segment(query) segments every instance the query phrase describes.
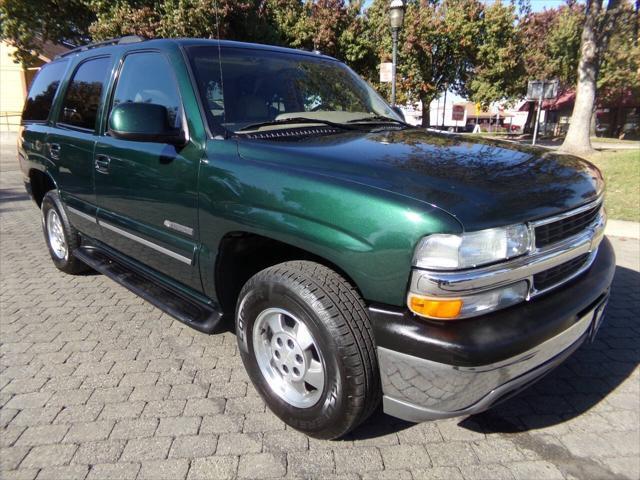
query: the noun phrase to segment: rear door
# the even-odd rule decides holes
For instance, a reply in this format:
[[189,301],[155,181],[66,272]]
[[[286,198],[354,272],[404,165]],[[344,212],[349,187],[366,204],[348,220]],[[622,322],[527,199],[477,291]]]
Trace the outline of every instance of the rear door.
[[20,134],[18,154],[27,187],[29,188],[29,176],[32,169],[55,174],[55,165],[49,158],[46,143],[47,135],[51,130],[49,122],[55,98],[69,64],[69,60],[59,60],[49,64],[45,64],[37,74],[30,86],[23,111],[21,120],[23,127]]
[[[96,163],[95,181],[100,223],[104,242],[128,256],[197,290],[201,290],[200,276],[196,262],[198,204],[197,183],[198,170],[203,147],[192,140],[183,147],[162,143],[123,140],[104,134],[97,144],[95,153]],[[108,115],[114,106],[124,102],[146,102],[165,106],[169,114],[169,121],[174,127],[186,129],[186,121],[180,91],[172,66],[163,53],[155,51],[135,51],[126,54],[121,64],[108,109]]]
[[62,100],[57,119],[46,140],[48,155],[57,168],[56,177],[61,195],[69,213],[71,222],[81,231],[96,238],[100,238],[100,231],[96,221],[97,210],[94,183],[94,149],[97,138],[96,131],[99,116],[104,100],[106,87],[112,67],[111,56],[98,56],[81,61],[74,69]]

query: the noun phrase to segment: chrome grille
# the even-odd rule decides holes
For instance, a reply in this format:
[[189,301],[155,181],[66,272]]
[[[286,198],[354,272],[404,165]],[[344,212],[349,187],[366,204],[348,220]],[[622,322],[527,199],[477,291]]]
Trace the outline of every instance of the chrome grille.
[[601,204],[598,205],[570,216],[565,217],[552,222],[542,224],[535,227],[535,240],[536,248],[540,249],[571,237],[582,232],[597,219],[601,208]]
[[534,275],[533,278],[534,287],[536,291],[542,291],[559,284],[563,283],[580,271],[589,258],[590,254],[583,254],[573,259]]

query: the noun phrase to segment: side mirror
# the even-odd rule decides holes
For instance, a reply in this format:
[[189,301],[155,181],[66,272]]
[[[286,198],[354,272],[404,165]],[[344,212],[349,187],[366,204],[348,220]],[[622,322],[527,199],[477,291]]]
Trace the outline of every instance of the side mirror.
[[406,124],[406,120],[404,114],[404,113],[400,107],[396,105],[397,106],[392,106],[391,108]]
[[180,130],[170,126],[169,121],[168,110],[163,106],[149,103],[127,102],[118,105],[113,108],[109,118],[108,127],[109,134],[115,138],[134,141],[164,143],[180,146],[187,144],[184,133]]

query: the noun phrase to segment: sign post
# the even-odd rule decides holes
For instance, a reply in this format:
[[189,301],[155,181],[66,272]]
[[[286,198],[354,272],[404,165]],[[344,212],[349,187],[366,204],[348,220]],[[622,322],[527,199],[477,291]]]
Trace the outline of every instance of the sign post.
[[532,101],[538,101],[538,108],[537,110],[533,136],[532,141],[532,145],[536,145],[540,117],[543,99],[554,99],[557,97],[558,81],[556,80],[549,81],[545,80],[533,80],[528,82],[527,100]]

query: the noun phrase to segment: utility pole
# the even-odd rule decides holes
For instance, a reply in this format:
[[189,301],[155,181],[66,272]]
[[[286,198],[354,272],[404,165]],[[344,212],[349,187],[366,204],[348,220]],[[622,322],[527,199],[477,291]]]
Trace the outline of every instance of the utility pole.
[[397,57],[397,51],[398,35],[403,23],[404,17],[404,4],[402,0],[392,0],[389,9],[389,17],[392,34],[392,69],[391,102],[392,107],[396,107],[396,79]]
[[535,121],[534,132],[532,141],[532,145],[535,146],[538,132],[539,122],[542,106],[544,91],[544,86],[540,88],[540,95],[538,101],[538,108]]
[[444,101],[443,108],[442,121],[442,125],[443,131],[445,128],[445,122],[446,108],[447,90],[448,86],[446,85],[445,84]]

